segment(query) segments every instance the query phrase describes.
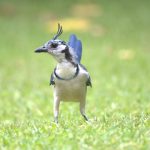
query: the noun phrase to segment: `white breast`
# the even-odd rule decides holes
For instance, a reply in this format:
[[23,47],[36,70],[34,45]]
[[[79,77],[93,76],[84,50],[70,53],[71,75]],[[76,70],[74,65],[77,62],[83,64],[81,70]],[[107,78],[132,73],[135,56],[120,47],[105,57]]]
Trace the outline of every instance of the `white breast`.
[[[74,79],[68,80],[63,80],[57,79],[55,76],[55,83],[54,92],[54,96],[63,101],[80,101],[86,97],[86,91],[87,87],[86,86],[86,82],[89,76],[87,72],[80,67],[79,68],[79,74]],[[67,68],[69,69],[58,69],[60,70],[56,72],[60,74],[58,75],[65,78],[68,78],[74,75],[76,71],[76,68],[72,67]]]
[[75,74],[76,70],[76,69],[71,63],[65,62],[63,62],[57,65],[56,73],[60,76],[60,77],[65,79],[66,77],[66,79],[71,77]]

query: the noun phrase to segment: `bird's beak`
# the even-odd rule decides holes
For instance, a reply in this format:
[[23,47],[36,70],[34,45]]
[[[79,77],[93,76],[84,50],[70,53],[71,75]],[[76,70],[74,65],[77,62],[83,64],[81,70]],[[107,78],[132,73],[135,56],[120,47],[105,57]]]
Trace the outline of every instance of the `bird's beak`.
[[37,53],[46,52],[48,52],[48,49],[45,47],[43,46],[38,48],[34,51]]

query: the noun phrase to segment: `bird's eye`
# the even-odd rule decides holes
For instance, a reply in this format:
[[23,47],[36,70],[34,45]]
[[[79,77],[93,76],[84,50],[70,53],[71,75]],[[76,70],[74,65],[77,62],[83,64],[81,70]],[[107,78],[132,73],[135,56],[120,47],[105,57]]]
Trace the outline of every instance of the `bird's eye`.
[[62,41],[61,40],[61,44],[66,45],[66,42]]
[[56,43],[52,43],[51,46],[53,48],[55,48],[59,45]]

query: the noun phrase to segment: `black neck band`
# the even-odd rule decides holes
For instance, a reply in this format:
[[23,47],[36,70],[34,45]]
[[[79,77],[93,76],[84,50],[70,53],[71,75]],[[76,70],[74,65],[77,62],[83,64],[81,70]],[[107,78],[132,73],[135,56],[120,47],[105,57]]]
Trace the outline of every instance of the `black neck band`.
[[76,71],[74,75],[74,76],[73,76],[69,78],[61,78],[56,72],[56,68],[54,69],[54,73],[57,79],[58,78],[60,80],[70,80],[76,78],[74,77],[78,77],[77,76],[79,72],[79,66],[77,64],[76,69]]

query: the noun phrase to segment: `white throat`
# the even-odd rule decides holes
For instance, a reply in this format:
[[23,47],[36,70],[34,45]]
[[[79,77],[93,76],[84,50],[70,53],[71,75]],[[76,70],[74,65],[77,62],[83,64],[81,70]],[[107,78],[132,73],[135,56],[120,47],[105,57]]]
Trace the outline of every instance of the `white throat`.
[[56,68],[56,73],[62,78],[71,78],[73,75],[74,77],[74,75],[76,72],[76,67],[74,66],[75,65],[69,62],[61,62],[60,64],[59,62]]

